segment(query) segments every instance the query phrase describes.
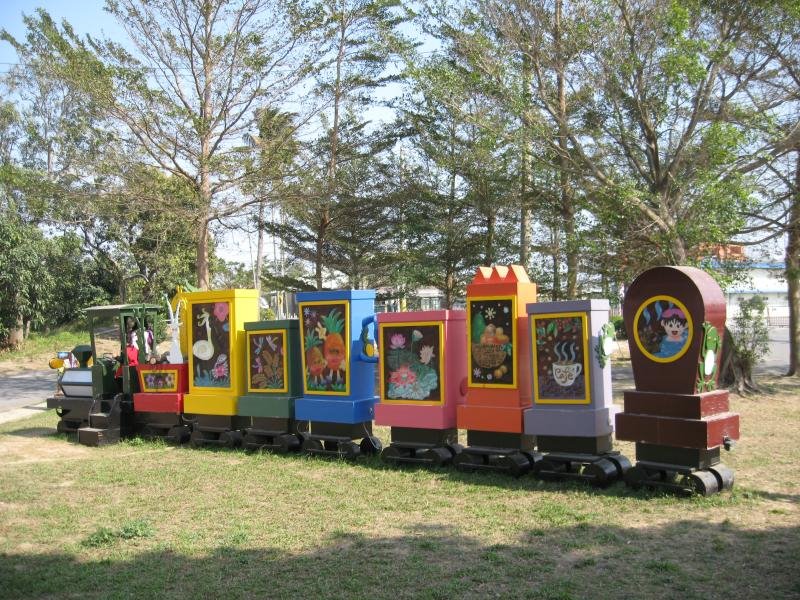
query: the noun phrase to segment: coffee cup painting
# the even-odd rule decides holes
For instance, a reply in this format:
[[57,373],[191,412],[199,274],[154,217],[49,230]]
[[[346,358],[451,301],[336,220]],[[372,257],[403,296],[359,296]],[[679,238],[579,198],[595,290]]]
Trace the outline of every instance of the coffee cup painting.
[[537,401],[584,403],[589,401],[586,369],[587,351],[586,327],[583,315],[576,313],[534,318],[532,330],[535,340],[533,345],[535,374],[534,378],[535,392]]
[[688,349],[692,340],[693,327],[691,316],[685,306],[676,298],[664,295],[648,298],[638,309],[634,321],[636,325],[634,334],[636,344],[645,356],[656,362],[671,362],[680,358]]

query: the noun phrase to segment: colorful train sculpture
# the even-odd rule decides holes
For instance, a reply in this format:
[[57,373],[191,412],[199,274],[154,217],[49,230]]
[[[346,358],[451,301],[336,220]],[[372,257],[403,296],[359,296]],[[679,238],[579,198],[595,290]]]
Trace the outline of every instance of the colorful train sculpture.
[[[59,413],[59,432],[76,432],[80,443],[99,446],[133,434],[171,441],[347,457],[378,453],[386,462],[453,466],[460,471],[497,470],[517,476],[530,472],[543,479],[581,479],[602,486],[623,478],[628,485],[707,495],[733,487],[733,472],[720,462],[720,448],[728,449],[739,436],[739,416],[729,411],[728,392],[716,389],[726,309],[722,293],[708,273],[689,267],[661,267],[644,272],[631,284],[624,302],[624,319],[630,342],[636,389],[625,392],[622,413],[612,404],[610,362],[615,336],[606,300],[537,303],[536,288],[520,266],[480,268],[467,289],[466,311],[445,310],[374,314],[374,290],[298,292],[298,319],[259,321],[257,291],[243,290],[179,293],[169,307],[173,338],[169,352],[158,358],[156,348],[160,306],[126,305],[88,309],[92,344],[73,350],[79,366],[65,369],[59,381],[60,392],[47,401]],[[636,465],[612,449],[615,422],[617,439],[636,442]],[[389,427],[390,440],[386,448],[373,433],[373,424]],[[459,445],[459,430],[466,430],[466,446]]]

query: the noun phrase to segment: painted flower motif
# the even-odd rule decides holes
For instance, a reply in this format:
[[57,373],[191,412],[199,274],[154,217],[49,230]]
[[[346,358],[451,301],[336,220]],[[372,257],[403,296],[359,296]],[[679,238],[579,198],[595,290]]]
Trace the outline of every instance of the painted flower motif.
[[319,338],[319,339],[323,340],[326,339],[327,334],[327,330],[326,329],[322,324],[320,321],[316,326],[316,332]]
[[223,379],[227,377],[229,372],[227,359],[227,355],[220,355],[212,369],[211,374],[214,379]]
[[391,335],[390,342],[390,349],[399,349],[404,347],[406,343],[405,336],[399,333]]
[[434,351],[434,347],[426,345],[420,349],[420,363],[428,365],[433,357]]
[[473,371],[474,378],[479,379],[481,374],[481,370],[480,369],[476,367]]
[[418,341],[422,339],[423,335],[420,331],[415,329],[412,333],[412,341]]
[[390,382],[400,386],[410,385],[415,382],[417,378],[415,373],[406,365],[402,365],[397,370],[392,372],[389,379]]
[[496,313],[494,308],[488,307],[485,312],[486,316],[486,318],[490,320],[494,318]]
[[225,322],[228,318],[229,312],[229,304],[226,302],[219,302],[215,304],[213,313],[217,320],[221,322]]

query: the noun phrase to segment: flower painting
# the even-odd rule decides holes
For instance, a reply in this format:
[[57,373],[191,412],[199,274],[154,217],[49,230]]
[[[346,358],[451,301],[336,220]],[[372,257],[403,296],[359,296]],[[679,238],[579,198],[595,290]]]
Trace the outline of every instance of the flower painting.
[[192,305],[191,310],[192,361],[193,367],[192,376],[194,386],[199,387],[231,388],[231,384],[229,359],[231,342],[230,323],[229,325],[230,305],[227,301],[213,303],[197,303]]
[[303,344],[305,375],[305,392],[346,393],[349,361],[349,334],[347,324],[347,302],[321,302],[304,304],[301,313],[301,330],[303,338]]
[[390,401],[415,401],[442,402],[441,376],[440,324],[426,324],[406,325],[389,325],[381,327],[381,346],[387,350],[382,355],[382,397]]
[[249,370],[249,386],[250,390],[267,391],[284,391],[288,388],[285,376],[285,358],[286,334],[284,330],[248,332]]

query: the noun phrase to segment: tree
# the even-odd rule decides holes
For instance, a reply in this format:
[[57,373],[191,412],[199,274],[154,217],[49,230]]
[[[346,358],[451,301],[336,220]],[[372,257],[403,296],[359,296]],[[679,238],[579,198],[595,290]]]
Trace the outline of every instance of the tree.
[[[133,53],[114,40],[81,40],[66,23],[59,29],[44,11],[38,11],[36,17],[25,17],[29,32],[55,58],[50,62],[53,76],[68,82],[89,96],[117,126],[118,142],[136,150],[140,162],[157,167],[182,180],[193,191],[197,207],[192,221],[196,232],[196,274],[201,289],[209,286],[210,224],[243,209],[235,189],[244,176],[241,139],[249,127],[255,109],[285,104],[294,85],[306,74],[307,63],[300,51],[303,31],[293,4],[268,0],[240,0],[232,3],[219,0],[193,0],[179,3],[168,0],[154,0],[145,4],[131,0],[108,0],[107,10],[116,17],[128,34]],[[167,204],[161,210],[172,210]]]

